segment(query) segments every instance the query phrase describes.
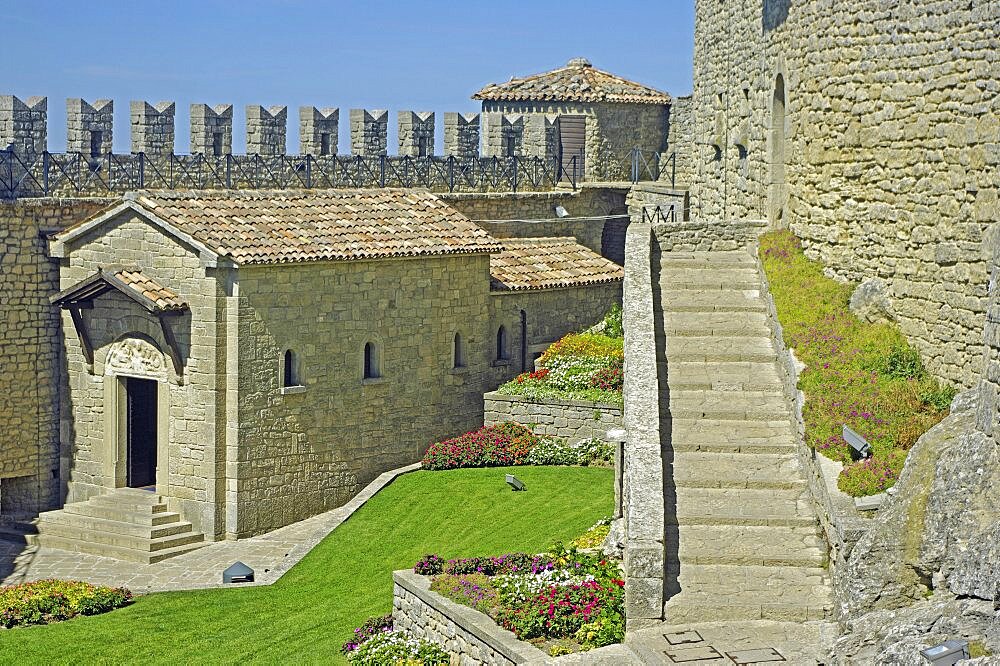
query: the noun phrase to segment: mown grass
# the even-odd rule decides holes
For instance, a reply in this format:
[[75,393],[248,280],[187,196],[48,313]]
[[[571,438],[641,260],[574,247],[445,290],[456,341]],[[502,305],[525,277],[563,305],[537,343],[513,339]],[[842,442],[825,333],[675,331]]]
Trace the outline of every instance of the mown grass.
[[[824,276],[820,264],[807,260],[795,235],[783,230],[761,236],[760,253],[784,332],[786,346],[794,348],[797,358],[807,365],[798,383],[807,398],[803,412],[807,443],[828,457],[847,464],[838,484],[842,490],[854,496],[876,494],[895,484],[908,450],[922,434],[946,415],[955,390],[942,386],[924,370],[918,351],[910,347],[899,328],[889,323],[870,324],[859,321],[849,310],[848,303],[855,285],[843,284]],[[875,455],[868,461],[852,462],[850,451],[841,434],[845,423],[870,442]]]
[[[367,617],[391,611],[393,570],[411,567],[425,553],[435,552],[445,557],[488,555],[517,550],[540,553],[556,541],[569,541],[611,510],[613,473],[609,469],[569,467],[521,467],[417,472],[397,479],[330,535],[274,585],[265,587],[152,594],[138,598],[133,605],[107,614],[43,626],[0,631],[0,663],[25,664],[108,663],[343,663],[339,647]],[[504,482],[504,473],[513,472],[527,484],[528,492],[512,493]]]

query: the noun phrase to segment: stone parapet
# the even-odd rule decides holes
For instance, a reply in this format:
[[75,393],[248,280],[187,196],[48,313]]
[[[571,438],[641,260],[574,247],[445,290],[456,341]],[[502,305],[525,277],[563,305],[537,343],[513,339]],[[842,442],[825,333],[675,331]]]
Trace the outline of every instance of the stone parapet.
[[480,156],[480,115],[476,113],[466,114],[447,111],[444,115],[444,155],[453,156],[460,160],[475,158]]
[[336,155],[338,147],[339,123],[339,108],[320,108],[303,105],[300,109],[300,154],[317,156]]
[[352,155],[377,156],[387,154],[388,118],[388,110],[350,109],[350,130]]
[[266,107],[259,105],[247,105],[246,110],[246,119],[247,153],[265,156],[282,155],[286,154],[286,140],[287,106],[276,106]]
[[413,157],[427,157],[434,155],[435,119],[435,114],[431,112],[398,111],[398,129],[399,155]]
[[162,101],[154,105],[144,101],[133,100],[130,104],[131,136],[131,153],[144,153],[148,155],[170,155],[174,153],[175,130],[175,114],[176,106],[174,102]]
[[220,156],[232,153],[233,108],[232,104],[226,104],[211,106],[204,104],[192,104],[190,108],[190,154],[202,154],[208,156]]
[[47,149],[47,97],[29,97],[25,102],[12,95],[1,95],[0,100],[0,150],[10,147],[23,158],[30,160]]
[[510,421],[531,427],[535,434],[557,436],[573,442],[594,437],[604,439],[607,430],[622,427],[622,408],[618,406],[588,401],[552,399],[540,400],[514,395],[504,395],[494,392],[484,394],[484,424],[489,425]]
[[92,105],[80,98],[67,98],[67,152],[84,154],[93,157],[111,153],[113,144],[113,101],[106,99],[97,100]]

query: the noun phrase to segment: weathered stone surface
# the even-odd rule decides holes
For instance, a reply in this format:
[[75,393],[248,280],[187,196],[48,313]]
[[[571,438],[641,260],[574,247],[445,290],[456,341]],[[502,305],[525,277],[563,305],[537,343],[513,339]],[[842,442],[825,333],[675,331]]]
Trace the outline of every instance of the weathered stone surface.
[[857,317],[863,321],[871,323],[882,321],[892,321],[894,317],[887,284],[881,278],[870,278],[861,283],[854,291],[850,299],[849,305],[850,309]]
[[485,395],[484,423],[488,425],[510,421],[532,426],[535,434],[559,436],[570,442],[593,438],[603,439],[608,429],[622,427],[622,409],[617,406],[584,401],[560,400],[534,400],[521,396],[503,395],[493,392]]
[[954,565],[947,579],[949,589],[956,595],[973,597],[994,602],[994,607],[1000,610],[1000,520],[990,528],[977,534],[970,540],[966,550],[951,559]]
[[617,519],[612,521],[608,535],[602,545],[602,554],[609,557],[622,558],[624,553],[625,537],[625,532],[624,519]]

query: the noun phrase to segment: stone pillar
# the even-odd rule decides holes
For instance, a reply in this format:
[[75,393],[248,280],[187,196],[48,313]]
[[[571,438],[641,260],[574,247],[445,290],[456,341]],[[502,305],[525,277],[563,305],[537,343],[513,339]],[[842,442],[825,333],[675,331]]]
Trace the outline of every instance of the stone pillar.
[[231,104],[218,105],[211,107],[205,104],[192,104],[190,108],[190,150],[191,154],[203,154],[207,156],[220,156],[232,153],[233,107]]
[[131,134],[131,153],[144,153],[148,155],[169,155],[174,153],[175,125],[175,114],[176,106],[174,102],[164,101],[152,105],[144,101],[133,100],[130,104]]
[[387,148],[387,122],[388,114],[387,110],[350,109],[350,118],[351,146],[353,155],[372,156],[385,155]]
[[247,154],[255,154],[265,156],[286,155],[287,117],[287,106],[280,106],[264,107],[260,105],[247,105],[246,110],[246,134]]
[[112,151],[113,139],[113,101],[105,99],[97,100],[92,105],[80,98],[67,98],[67,151],[71,153],[81,153],[89,157],[97,157]]
[[29,97],[26,102],[12,95],[0,96],[0,150],[10,147],[23,159],[27,161],[32,160],[47,149],[47,97]]
[[426,157],[432,156],[434,152],[435,114],[431,112],[398,111],[398,124],[399,156]]
[[478,157],[480,153],[480,115],[476,113],[466,114],[447,111],[444,115],[444,151],[446,155],[454,156],[461,161]]
[[326,108],[320,109],[316,107],[302,106],[300,110],[300,154],[317,156],[337,154],[339,129],[339,108]]

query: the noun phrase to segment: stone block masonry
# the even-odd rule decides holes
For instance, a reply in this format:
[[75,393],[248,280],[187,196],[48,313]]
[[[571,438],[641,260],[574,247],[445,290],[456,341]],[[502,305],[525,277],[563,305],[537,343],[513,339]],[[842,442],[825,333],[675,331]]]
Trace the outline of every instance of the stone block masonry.
[[587,401],[553,399],[537,400],[521,396],[505,395],[491,392],[484,395],[484,424],[489,425],[510,421],[531,427],[536,434],[561,437],[571,443],[590,438],[604,439],[607,430],[622,427],[622,408],[618,406]]
[[388,110],[382,110],[350,109],[350,127],[352,155],[372,156],[387,155],[387,134]]
[[92,158],[112,152],[113,143],[113,101],[105,99],[98,100],[91,104],[80,98],[68,98],[67,103],[67,151],[71,153],[81,153]]
[[190,105],[190,154],[202,154],[208,156],[219,156],[232,153],[233,108],[231,104],[211,106],[199,103]]
[[476,113],[466,114],[447,111],[444,115],[444,151],[446,155],[453,156],[460,160],[463,160],[480,157],[480,115]]
[[398,111],[398,130],[399,156],[426,157],[434,155],[435,119],[435,113],[428,112]]
[[131,153],[144,153],[148,155],[169,155],[174,153],[175,129],[175,114],[176,106],[174,102],[162,101],[154,105],[144,101],[133,100],[130,104],[131,136]]
[[300,154],[304,155],[321,156],[337,154],[337,150],[339,130],[339,108],[321,108],[306,106],[301,106],[300,111]]
[[13,95],[2,95],[0,99],[0,149],[11,147],[22,158],[31,159],[47,149],[47,97],[30,97],[25,102]]
[[267,156],[282,155],[286,154],[286,140],[287,106],[264,107],[260,105],[247,105],[246,110],[246,137],[247,153]]

